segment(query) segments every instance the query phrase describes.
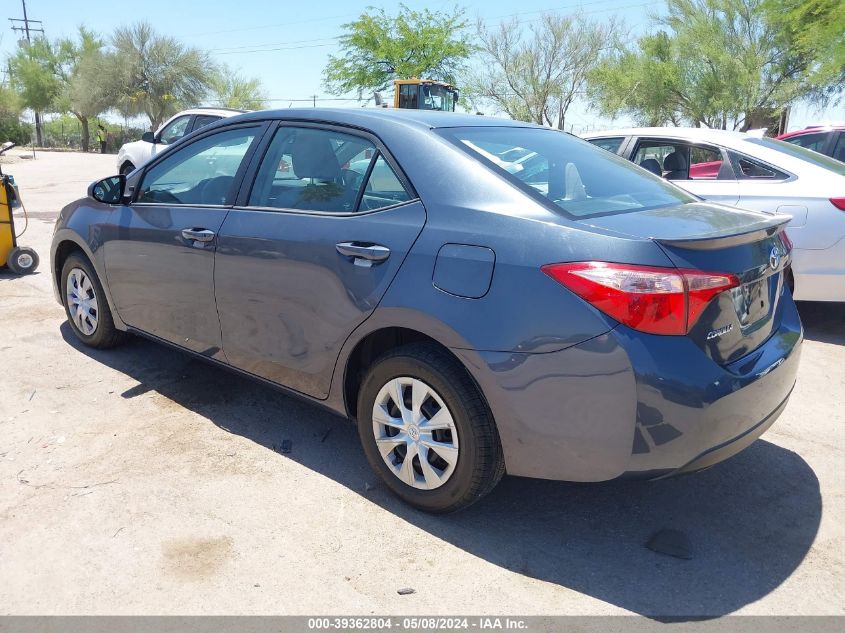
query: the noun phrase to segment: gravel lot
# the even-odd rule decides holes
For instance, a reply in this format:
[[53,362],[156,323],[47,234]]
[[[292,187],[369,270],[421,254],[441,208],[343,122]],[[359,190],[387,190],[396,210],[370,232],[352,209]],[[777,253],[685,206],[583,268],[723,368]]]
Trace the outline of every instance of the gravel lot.
[[[785,413],[770,431],[744,453],[704,473],[661,482],[579,485],[508,478],[484,501],[456,516],[432,517],[407,508],[390,496],[369,471],[350,423],[280,393],[141,339],[104,354],[77,345],[50,290],[49,245],[53,221],[62,205],[83,194],[90,180],[115,172],[113,156],[41,152],[34,161],[12,157],[2,166],[17,178],[32,221],[21,243],[35,247],[43,257],[39,273],[24,278],[0,274],[0,614],[266,613],[281,614],[723,614],[844,614],[845,606],[845,305],[802,304],[806,335],[799,381]],[[653,553],[643,544],[662,527],[682,530],[692,542],[693,559],[682,560]],[[274,449],[291,439],[289,455]],[[405,587],[416,589],[412,595],[397,595]]]

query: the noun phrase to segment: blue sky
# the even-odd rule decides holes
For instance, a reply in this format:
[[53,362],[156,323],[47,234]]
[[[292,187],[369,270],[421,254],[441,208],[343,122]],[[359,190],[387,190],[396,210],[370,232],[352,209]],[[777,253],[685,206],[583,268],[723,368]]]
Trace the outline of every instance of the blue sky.
[[[145,0],[139,3],[96,0],[27,0],[29,18],[42,20],[47,36],[53,38],[72,34],[81,23],[98,32],[108,34],[117,26],[139,20],[150,21],[158,31],[175,36],[187,44],[206,49],[218,60],[248,75],[260,78],[275,108],[302,104],[316,94],[320,105],[355,107],[355,101],[319,101],[334,98],[322,88],[321,77],[328,55],[337,52],[336,38],[343,24],[355,18],[368,6],[384,7],[389,11],[397,8],[398,2],[325,0],[306,2],[255,0],[240,3],[230,0],[181,1]],[[615,14],[623,18],[633,37],[649,28],[651,15],[662,11],[664,0],[518,0],[468,0],[462,3],[471,21],[479,17],[492,24],[517,17],[522,24],[536,21],[544,11],[573,12],[580,10],[599,21]],[[566,117],[576,131],[627,125],[629,120],[605,120],[585,102],[575,104]],[[813,122],[845,119],[845,107],[819,111],[800,106],[793,111],[789,129],[797,129]],[[0,32],[0,53],[4,58],[15,46],[18,36],[10,30],[6,19],[5,31]],[[423,3],[410,0],[404,3],[413,8],[450,9],[455,3],[449,0],[432,0]],[[5,0],[2,18],[19,18],[23,15],[19,0]]]

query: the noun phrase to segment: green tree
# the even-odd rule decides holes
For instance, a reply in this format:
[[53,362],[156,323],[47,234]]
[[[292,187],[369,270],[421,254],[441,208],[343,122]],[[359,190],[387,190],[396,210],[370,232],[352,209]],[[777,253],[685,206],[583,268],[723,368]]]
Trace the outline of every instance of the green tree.
[[840,0],[766,0],[764,7],[768,19],[784,30],[795,48],[805,56],[815,60],[813,79],[816,86],[809,97],[825,105],[833,98],[840,96],[845,88],[845,3]]
[[164,120],[181,109],[198,105],[209,91],[213,81],[215,69],[207,53],[184,45],[174,38],[157,34],[149,23],[142,22],[116,30],[112,39],[115,55],[106,71],[108,81],[113,83],[115,92],[119,97],[116,109],[127,115],[147,115],[153,130],[159,127]]
[[52,108],[61,88],[59,80],[55,73],[56,57],[52,44],[46,38],[37,38],[30,43],[22,41],[14,55],[10,56],[9,63],[12,83],[19,95],[21,104],[34,111],[36,122],[36,141],[39,146],[43,144],[40,113]]
[[817,58],[795,46],[794,35],[770,18],[763,9],[766,0],[667,0],[667,14],[657,20],[658,32],[641,37],[634,47],[620,46],[589,75],[589,95],[605,115],[627,114],[639,122],[654,125],[688,123],[712,127],[744,129],[768,124],[781,108],[818,90]]
[[614,18],[601,23],[588,21],[580,15],[567,16],[550,13],[543,15],[539,23],[521,31],[517,19],[500,24],[497,28],[489,29],[480,20],[476,29],[482,52],[476,69],[468,75],[463,88],[463,97],[472,104],[489,105],[515,119],[564,128],[566,113],[573,102],[584,88],[587,75],[598,63],[604,50],[618,36],[619,24]]
[[73,114],[81,124],[81,145],[84,152],[89,151],[90,137],[89,125],[91,119],[111,108],[117,98],[112,83],[103,80],[108,76],[108,68],[110,64],[109,54],[104,51],[104,42],[84,27],[79,27],[78,40],[67,38],[60,40],[55,46],[55,71],[60,83],[60,90],[55,101],[56,110]]
[[238,109],[259,110],[268,107],[268,101],[260,80],[256,78],[247,78],[234,71],[226,65],[222,65],[213,80],[211,90],[214,101],[222,107]]
[[324,85],[330,93],[340,95],[356,92],[359,96],[365,92],[383,90],[393,78],[420,77],[454,83],[455,78],[474,49],[466,29],[468,25],[463,10],[457,7],[450,12],[433,11],[426,9],[419,11],[409,9],[406,5],[400,4],[398,15],[389,15],[385,10],[369,7],[357,20],[343,25],[344,32],[339,39],[342,54],[338,56],[331,55],[324,71]]

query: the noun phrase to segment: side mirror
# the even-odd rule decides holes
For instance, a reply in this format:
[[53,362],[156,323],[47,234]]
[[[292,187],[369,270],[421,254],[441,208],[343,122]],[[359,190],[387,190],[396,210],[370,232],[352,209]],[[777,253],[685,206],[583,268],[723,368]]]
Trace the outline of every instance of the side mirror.
[[155,134],[151,131],[147,131],[142,134],[141,140],[150,143],[155,144],[156,142]]
[[126,179],[125,175],[118,175],[93,182],[88,189],[87,195],[94,200],[100,202],[108,204],[119,204],[123,197],[126,183]]

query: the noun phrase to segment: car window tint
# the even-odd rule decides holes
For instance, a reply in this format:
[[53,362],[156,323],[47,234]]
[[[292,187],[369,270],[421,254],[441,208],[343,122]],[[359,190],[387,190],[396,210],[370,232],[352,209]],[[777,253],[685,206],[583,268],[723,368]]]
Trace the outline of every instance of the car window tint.
[[816,151],[821,152],[824,146],[827,136],[825,133],[814,133],[812,134],[804,134],[786,139],[787,142]]
[[194,120],[192,130],[197,130],[214,122],[218,121],[222,117],[210,115],[197,115]]
[[228,130],[207,136],[169,154],[146,172],[139,189],[138,202],[161,203],[176,205],[222,205],[231,204],[231,191],[235,176],[244,157],[254,140],[259,128],[249,127]]
[[176,119],[167,125],[162,131],[159,137],[161,142],[165,144],[170,144],[183,137],[186,133],[188,124],[190,120],[190,116],[184,116]]
[[613,137],[611,138],[589,139],[589,142],[610,152],[616,153],[620,147],[625,137]]
[[840,132],[838,138],[837,142],[832,155],[834,159],[841,161],[845,164],[845,132]]
[[375,154],[375,146],[364,138],[335,131],[310,128],[282,127],[275,134],[260,166],[248,202],[250,206],[342,213],[354,211],[368,167]]
[[723,163],[721,152],[713,148],[694,145],[690,149],[689,179],[694,180],[714,180],[719,178]]
[[778,173],[773,169],[746,157],[737,157],[737,163],[742,179],[775,179],[780,177]]
[[[533,197],[574,218],[581,218],[638,211],[694,201],[692,196],[637,167],[627,160],[575,137],[551,129],[487,126],[485,127],[443,128],[436,131],[495,172]],[[506,159],[515,155],[520,157],[514,160]]]
[[360,205],[360,210],[374,210],[408,201],[411,197],[383,156],[379,155],[374,164],[364,190]]

